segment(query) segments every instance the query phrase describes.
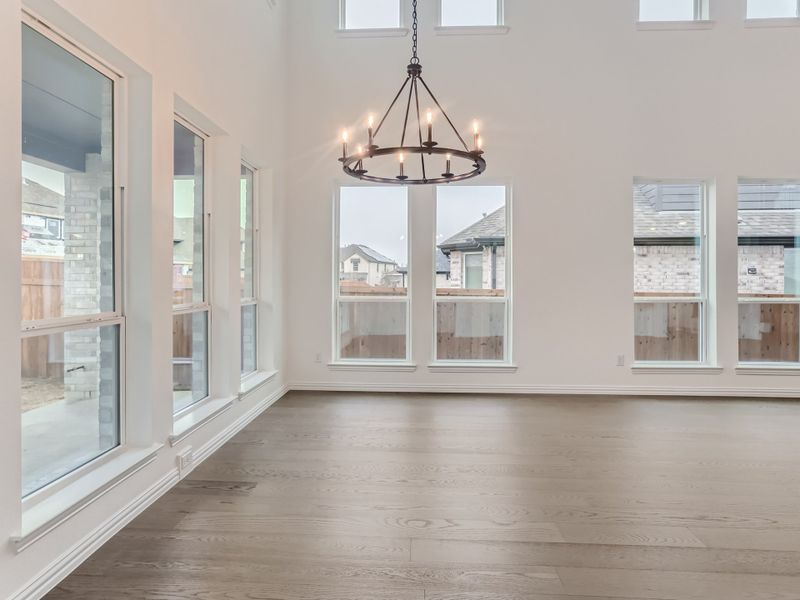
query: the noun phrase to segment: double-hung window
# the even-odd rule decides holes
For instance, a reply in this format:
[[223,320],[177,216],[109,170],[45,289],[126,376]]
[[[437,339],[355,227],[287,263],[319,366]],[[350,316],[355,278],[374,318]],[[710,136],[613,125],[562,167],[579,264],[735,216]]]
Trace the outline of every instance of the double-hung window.
[[634,211],[634,253],[635,361],[640,362],[681,362],[698,363],[705,361],[706,349],[707,282],[706,228],[707,185],[699,182],[637,182],[633,187]]
[[408,360],[410,352],[408,285],[409,276],[408,208],[407,187],[356,186],[358,187],[339,187],[336,212],[334,305],[335,309],[334,360],[338,362],[395,362]]
[[71,46],[67,49],[29,25],[22,25],[22,91],[21,354],[22,495],[29,496],[123,443],[120,421],[123,386],[121,371],[125,322],[122,306],[120,226],[120,199],[115,154],[115,107],[118,77]]
[[210,310],[208,276],[208,214],[205,197],[205,152],[206,142],[205,135],[184,120],[177,118],[174,124],[173,224],[173,412],[178,415],[209,396],[209,352]]
[[639,0],[639,22],[699,21],[707,20],[709,16],[709,0]]
[[742,180],[739,184],[738,237],[739,351],[739,363],[800,364],[800,182]]
[[441,362],[509,362],[510,281],[511,265],[508,190],[505,186],[439,186],[437,190],[435,261],[435,360]]
[[258,274],[259,264],[258,237],[259,229],[257,225],[256,180],[254,169],[243,163],[241,167],[240,194],[240,265],[241,297],[241,372],[242,378],[258,371]]
[[800,17],[800,0],[747,0],[747,19],[753,19],[796,18]]

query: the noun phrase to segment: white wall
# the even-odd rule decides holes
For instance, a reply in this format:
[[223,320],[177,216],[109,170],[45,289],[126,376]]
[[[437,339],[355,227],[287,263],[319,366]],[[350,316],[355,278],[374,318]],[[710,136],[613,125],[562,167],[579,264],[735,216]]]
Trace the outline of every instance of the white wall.
[[[407,37],[355,38],[337,36],[337,1],[309,0],[290,3],[290,106],[288,239],[298,240],[287,269],[290,381],[309,388],[560,390],[598,391],[798,394],[793,377],[743,376],[733,372],[737,361],[736,246],[737,177],[800,177],[796,153],[798,84],[794,58],[800,50],[798,28],[744,28],[744,0],[712,0],[713,28],[707,30],[641,31],[636,28],[637,0],[506,0],[507,36],[435,36],[435,1],[421,1],[420,55],[426,79],[465,131],[474,116],[482,119],[489,166],[483,182],[508,180],[513,184],[514,272],[514,357],[517,373],[447,374],[427,370],[432,354],[431,266],[433,247],[433,191],[412,188],[413,359],[420,367],[413,373],[370,373],[367,384],[364,373],[329,370],[332,188],[343,176],[336,161],[341,148],[337,137],[343,125],[360,132],[368,113],[383,111],[404,78],[411,39]],[[701,178],[715,182],[712,203],[717,225],[712,241],[719,303],[713,317],[723,374],[633,374],[629,367],[616,367],[617,355],[633,356],[632,182],[634,177]]]
[[[285,388],[282,305],[284,158],[285,125],[286,3],[273,4],[262,0],[237,0],[234,11],[230,4],[213,0],[141,0],[134,2],[99,0],[25,0],[24,5],[93,54],[122,71],[129,89],[127,156],[118,158],[127,164],[129,277],[137,283],[128,289],[127,403],[136,405],[128,425],[132,445],[164,444],[157,459],[20,553],[10,541],[0,546],[0,598],[34,598],[67,572],[49,569],[54,565],[75,567],[89,541],[101,539],[88,533],[113,530],[113,519],[146,491],[159,491],[176,476],[176,453],[188,447],[201,452]],[[212,393],[223,396],[238,394],[238,334],[239,162],[242,152],[253,165],[261,168],[262,284],[262,333],[267,344],[261,351],[265,366],[274,365],[280,372],[269,382],[172,447],[167,440],[172,431],[171,322],[172,188],[172,119],[177,104],[194,113],[211,132],[209,177],[214,227],[215,290]],[[11,290],[0,296],[0,372],[5,392],[0,408],[0,536],[7,541],[21,532],[20,481],[19,354],[20,306],[14,282],[19,279],[20,158],[20,0],[5,0],[0,3],[0,80],[4,81],[0,102],[0,138],[8,142],[0,146],[0,242],[4,259],[0,263],[0,274]]]

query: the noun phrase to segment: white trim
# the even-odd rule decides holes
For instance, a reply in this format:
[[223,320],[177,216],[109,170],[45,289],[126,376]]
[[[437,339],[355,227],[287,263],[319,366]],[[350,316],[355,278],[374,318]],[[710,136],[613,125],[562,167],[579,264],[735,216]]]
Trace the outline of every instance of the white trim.
[[23,510],[20,536],[12,538],[16,551],[20,552],[49,533],[111,490],[154,461],[162,445],[156,444],[147,448],[130,448],[115,459],[93,469],[54,495],[28,509]]
[[800,17],[778,17],[776,18],[749,18],[745,20],[745,28],[749,29],[772,28],[788,28],[800,26]]
[[406,37],[409,33],[409,29],[404,27],[396,28],[375,28],[353,29],[339,29],[335,30],[336,36],[340,38],[371,38],[394,37]]
[[718,397],[735,397],[777,399],[800,399],[800,388],[767,388],[697,387],[615,386],[483,384],[458,385],[452,384],[425,384],[350,382],[295,382],[289,385],[289,390],[310,391],[392,393],[430,393],[542,395],[655,396]]
[[639,31],[667,31],[690,30],[709,30],[715,28],[715,21],[709,20],[689,20],[685,21],[637,21],[636,26]]
[[349,371],[372,372],[415,372],[418,366],[414,363],[405,361],[354,361],[341,360],[327,364],[330,371]]
[[503,25],[460,26],[445,26],[439,25],[434,28],[435,34],[443,36],[479,35],[505,35],[509,33],[510,27]]
[[515,373],[518,369],[517,365],[500,362],[462,361],[439,361],[428,364],[428,370],[432,372],[445,373]]
[[233,405],[235,397],[228,397],[226,398],[204,399],[192,405],[178,417],[174,419],[173,432],[168,438],[171,446],[175,446],[197,430],[219,416]]
[[[507,33],[509,28],[505,26],[505,0],[495,0],[496,13],[495,18],[496,22],[491,24],[472,26],[451,25],[453,26],[444,25],[443,20],[444,13],[442,0],[436,0],[436,23],[435,30],[437,34],[450,35],[460,35],[466,32],[461,33],[456,30],[474,30],[466,34],[481,34],[485,32],[476,31],[481,29],[486,30],[485,34]],[[496,31],[504,28],[505,31]]]
[[800,364],[794,363],[781,364],[771,363],[740,363],[735,369],[736,375],[752,375],[783,376],[800,376]]
[[724,368],[716,366],[711,366],[703,364],[685,363],[646,363],[635,363],[631,368],[631,372],[636,375],[649,374],[695,374],[718,375],[724,373]]
[[278,372],[277,370],[273,370],[269,371],[257,371],[246,376],[240,381],[239,399],[242,399],[265,384],[274,379]]

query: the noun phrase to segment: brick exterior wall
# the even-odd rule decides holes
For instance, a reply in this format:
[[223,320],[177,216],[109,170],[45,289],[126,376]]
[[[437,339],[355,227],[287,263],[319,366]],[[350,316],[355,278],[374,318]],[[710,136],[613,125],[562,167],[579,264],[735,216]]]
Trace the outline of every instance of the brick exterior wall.
[[[462,280],[464,273],[463,266],[464,254],[472,254],[454,250],[450,254],[450,280],[441,288],[462,288],[463,284]],[[492,247],[484,247],[481,252],[482,256],[482,289],[492,289]],[[494,289],[505,289],[505,246],[498,246],[496,252],[496,285]]]

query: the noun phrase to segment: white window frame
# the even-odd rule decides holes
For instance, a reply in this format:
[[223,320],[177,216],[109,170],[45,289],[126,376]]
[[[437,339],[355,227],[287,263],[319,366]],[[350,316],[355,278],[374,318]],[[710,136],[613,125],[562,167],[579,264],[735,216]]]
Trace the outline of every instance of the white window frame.
[[712,0],[694,0],[693,17],[691,20],[677,20],[657,21],[641,20],[641,4],[643,0],[637,1],[637,13],[636,18],[638,23],[646,26],[648,24],[680,24],[707,23],[710,18],[710,4]]
[[470,25],[444,25],[444,11],[443,0],[436,0],[437,17],[435,30],[437,34],[444,35],[469,34],[502,34],[507,33],[509,29],[505,23],[505,0],[496,0],[496,24]]
[[[340,221],[341,189],[355,187],[395,187],[354,183],[340,183],[336,187],[334,196],[332,282],[333,297],[332,308],[332,361],[329,366],[354,367],[412,367],[412,291],[411,272],[413,248],[411,244],[412,234],[412,203],[410,187],[402,186],[406,193],[407,228],[406,235],[408,271],[406,279],[406,296],[344,296],[340,294],[339,268],[340,260]],[[406,339],[406,357],[399,359],[358,359],[342,358],[340,351],[340,303],[406,303],[405,331]]]
[[796,26],[800,25],[800,0],[796,0],[795,14],[788,16],[760,17],[749,17],[749,8],[750,0],[742,0],[746,26],[755,28],[764,27],[777,27]]
[[[708,366],[712,355],[710,335],[710,318],[711,312],[710,287],[709,226],[709,200],[711,183],[706,180],[692,179],[688,180],[672,179],[656,179],[636,178],[633,185],[651,184],[656,185],[660,184],[697,185],[701,187],[700,216],[700,243],[699,248],[701,255],[701,289],[699,297],[689,296],[659,296],[637,297],[633,289],[634,306],[638,304],[655,304],[682,303],[699,304],[698,361],[635,361],[635,350],[632,355],[634,359],[633,364],[634,368],[680,367]],[[635,236],[631,235],[632,243]]]
[[[800,370],[800,361],[794,362],[745,361],[738,361],[739,351],[739,339],[737,330],[737,368],[757,370],[762,369],[773,369]],[[738,292],[738,277],[737,279],[737,311],[740,304],[775,304],[800,305],[800,298],[770,298],[742,295]],[[741,178],[740,178],[737,184],[737,218],[740,210],[738,189],[740,185],[755,184],[800,184],[800,179]],[[738,263],[739,238],[737,227],[737,265]],[[800,211],[797,218],[800,219]]]
[[[203,301],[177,305],[172,304],[172,317],[201,313],[206,313],[207,330],[206,335],[207,353],[206,360],[207,378],[207,393],[205,397],[178,411],[174,412],[174,391],[172,396],[173,400],[173,418],[176,422],[182,417],[207,403],[211,399],[212,381],[212,312],[213,302],[211,296],[213,287],[211,280],[212,275],[211,264],[212,251],[211,246],[211,211],[209,190],[210,186],[209,143],[211,136],[177,112],[173,114],[173,120],[203,139]],[[174,222],[174,197],[173,199],[173,224]]]
[[[514,369],[513,362],[513,215],[512,184],[507,181],[494,181],[488,180],[480,183],[446,184],[451,186],[466,187],[505,187],[506,228],[505,247],[505,285],[503,297],[459,296],[441,296],[437,295],[436,274],[436,253],[437,245],[436,234],[438,214],[438,194],[435,198],[434,205],[433,249],[431,271],[433,281],[432,290],[432,352],[433,360],[429,366],[430,370],[459,370],[500,368],[501,370]],[[437,325],[438,307],[440,303],[446,304],[457,303],[503,303],[505,308],[504,345],[504,358],[500,360],[460,359],[439,359],[437,353]],[[462,282],[464,283],[465,264],[462,264]]]
[[339,16],[337,33],[345,36],[368,37],[383,37],[404,36],[408,34],[408,30],[406,26],[406,15],[410,7],[409,0],[397,0],[398,8],[398,26],[382,27],[352,28],[347,27],[347,0],[338,0],[339,8]]
[[[261,370],[261,342],[259,333],[260,327],[260,273],[261,263],[260,258],[261,244],[260,240],[261,232],[260,224],[259,179],[258,169],[245,159],[241,159],[241,165],[252,172],[252,198],[253,254],[252,275],[253,297],[243,297],[240,290],[240,322],[243,308],[249,306],[253,306],[255,310],[255,370],[247,372],[241,372],[241,356],[240,359],[240,373],[242,381],[249,379]],[[240,349],[243,332],[240,331]]]
[[20,21],[64,50],[110,79],[113,84],[113,160],[114,256],[114,310],[95,314],[21,322],[21,339],[91,328],[118,327],[117,361],[118,365],[118,444],[110,449],[21,499],[23,514],[31,513],[55,500],[60,494],[91,473],[112,462],[134,449],[128,442],[127,428],[128,418],[125,342],[126,330],[125,306],[127,290],[124,274],[125,241],[124,237],[125,207],[124,200],[127,174],[122,149],[126,145],[127,135],[123,113],[127,91],[126,81],[121,72],[87,51],[67,37],[59,33],[30,12],[24,10]]

